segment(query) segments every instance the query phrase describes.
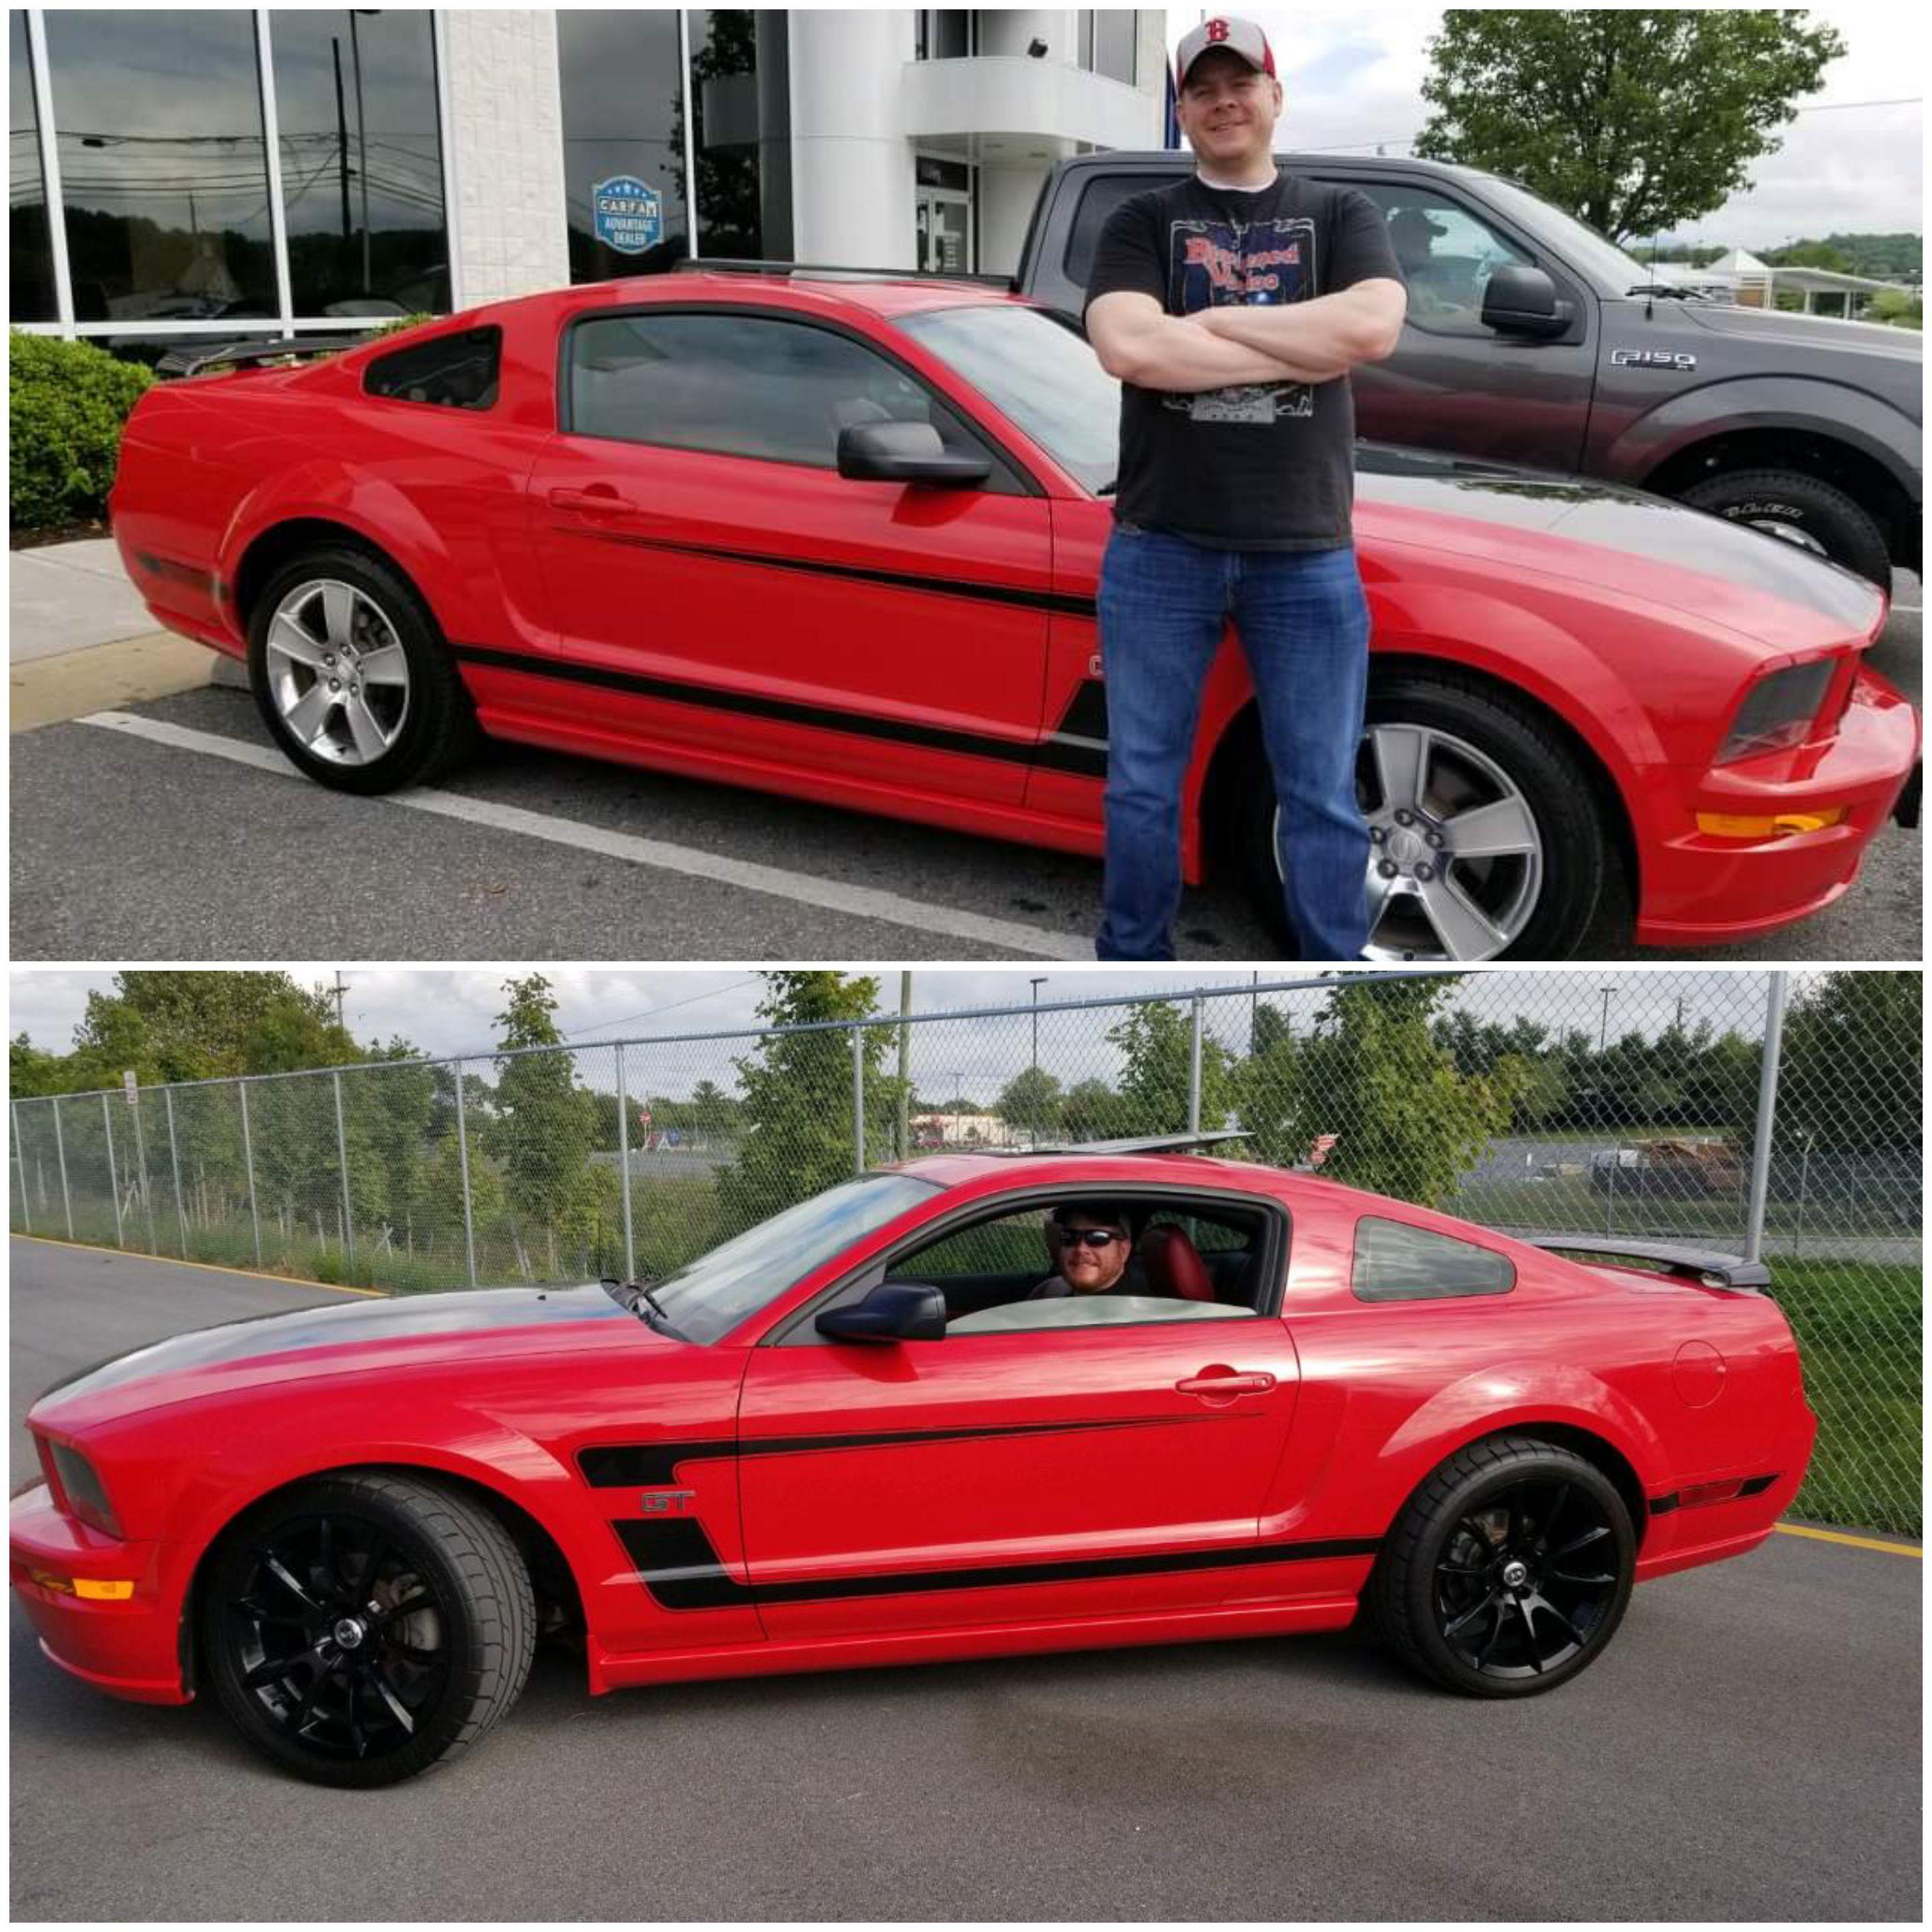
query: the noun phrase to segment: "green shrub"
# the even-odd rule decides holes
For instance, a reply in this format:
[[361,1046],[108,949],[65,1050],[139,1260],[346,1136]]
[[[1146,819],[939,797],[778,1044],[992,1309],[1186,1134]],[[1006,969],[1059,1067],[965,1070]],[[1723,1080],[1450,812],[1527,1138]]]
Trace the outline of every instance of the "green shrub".
[[14,529],[41,529],[104,516],[124,424],[137,399],[155,380],[151,371],[88,343],[10,332],[10,524]]

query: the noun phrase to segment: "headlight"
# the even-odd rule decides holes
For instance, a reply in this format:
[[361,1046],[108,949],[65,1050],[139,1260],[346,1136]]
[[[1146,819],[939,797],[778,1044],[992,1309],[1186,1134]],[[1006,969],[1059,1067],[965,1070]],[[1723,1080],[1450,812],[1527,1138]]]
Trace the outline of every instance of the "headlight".
[[1715,760],[1721,764],[1771,751],[1791,748],[1806,741],[1838,666],[1837,659],[1826,658],[1784,668],[1762,677],[1747,693],[1732,720],[1730,729]]
[[123,1534],[110,1507],[100,1478],[84,1455],[72,1445],[49,1440],[46,1443],[62,1492],[73,1514],[82,1521],[119,1540]]

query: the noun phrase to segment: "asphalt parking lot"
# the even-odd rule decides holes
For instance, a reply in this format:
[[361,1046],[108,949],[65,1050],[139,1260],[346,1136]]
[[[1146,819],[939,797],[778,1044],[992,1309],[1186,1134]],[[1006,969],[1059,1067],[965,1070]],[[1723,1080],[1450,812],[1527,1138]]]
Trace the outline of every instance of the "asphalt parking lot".
[[[12,956],[15,959],[172,958],[1090,958],[1101,878],[1097,862],[741,790],[499,746],[437,787],[388,800],[346,797],[300,779],[274,750],[247,695],[214,687],[124,707],[124,728],[71,721],[16,734],[11,740]],[[1919,832],[1888,825],[1872,842],[1858,880],[1839,903],[1802,924],[1746,944],[1688,955],[1633,946],[1609,908],[1577,956],[1596,959],[1917,959],[1920,950],[1923,855]],[[1232,883],[1188,894],[1176,930],[1184,959],[1236,961],[1271,957],[1270,941]],[[1896,609],[1872,662],[1916,698],[1920,694],[1921,586],[1901,573]]]
[[[45,1663],[16,1610],[11,1635],[12,1912],[30,1919],[941,1919],[1920,1920],[1920,1562],[1893,1553],[1780,1535],[1748,1558],[1645,1586],[1604,1658],[1558,1694],[1515,1705],[1482,1705],[1435,1693],[1351,1636],[1244,1642],[681,1687],[590,1699],[568,1652],[543,1653],[522,1702],[478,1750],[431,1778],[370,1795],[336,1792],[286,1780],[253,1756],[209,1705],[164,1711],[102,1699]],[[313,1288],[14,1238],[10,1245],[14,1426],[46,1379],[168,1330],[334,1298]]]

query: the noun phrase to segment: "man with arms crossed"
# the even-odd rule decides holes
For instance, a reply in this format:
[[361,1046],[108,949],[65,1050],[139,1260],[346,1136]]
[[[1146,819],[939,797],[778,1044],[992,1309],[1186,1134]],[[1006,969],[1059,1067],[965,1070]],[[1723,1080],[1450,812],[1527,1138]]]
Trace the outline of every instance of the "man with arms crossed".
[[1088,292],[1087,330],[1104,368],[1122,380],[1121,452],[1114,530],[1102,566],[1099,608],[1108,730],[1104,916],[1096,951],[1104,958],[1172,958],[1171,926],[1180,894],[1180,802],[1204,680],[1230,614],[1249,662],[1280,812],[1277,834],[1288,921],[1304,959],[1354,960],[1366,944],[1368,835],[1355,800],[1354,774],[1365,703],[1369,620],[1352,541],[1353,413],[1346,371],[1392,352],[1402,326],[1405,286],[1380,214],[1364,195],[1279,174],[1271,152],[1283,98],[1266,38],[1252,22],[1210,18],[1182,40],[1177,56],[1179,119],[1198,161],[1192,178],[1128,199],[1103,228]]

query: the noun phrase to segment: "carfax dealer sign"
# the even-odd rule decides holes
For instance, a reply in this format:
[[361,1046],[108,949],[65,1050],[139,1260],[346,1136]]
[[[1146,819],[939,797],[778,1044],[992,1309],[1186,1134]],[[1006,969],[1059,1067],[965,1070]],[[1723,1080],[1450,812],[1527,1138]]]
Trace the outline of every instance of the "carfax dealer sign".
[[627,175],[612,177],[594,184],[592,192],[593,230],[597,239],[615,250],[628,254],[641,254],[658,244],[662,238],[662,202],[658,192],[636,177]]

